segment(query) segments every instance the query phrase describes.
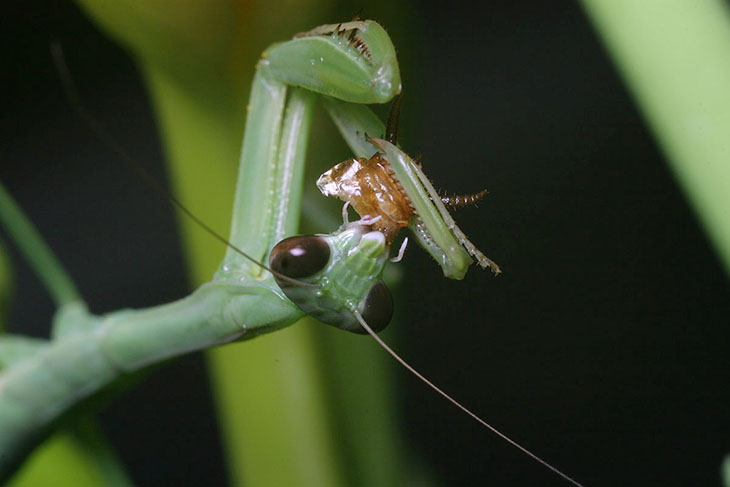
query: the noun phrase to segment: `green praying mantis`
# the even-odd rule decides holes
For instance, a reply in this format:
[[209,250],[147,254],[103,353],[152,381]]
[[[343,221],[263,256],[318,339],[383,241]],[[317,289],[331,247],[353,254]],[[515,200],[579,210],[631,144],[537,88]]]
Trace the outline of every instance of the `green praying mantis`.
[[[402,91],[395,50],[385,30],[372,20],[320,26],[269,48],[262,54],[252,87],[227,252],[213,280],[180,301],[145,310],[125,310],[101,316],[91,315],[69,282],[56,278],[64,273],[51,267],[40,270],[59,305],[51,341],[8,336],[0,344],[6,349],[0,383],[0,471],[6,476],[23,457],[33,437],[70,407],[123,374],[173,356],[227,342],[251,338],[289,325],[307,313],[344,330],[368,333],[411,372],[485,426],[574,485],[578,483],[481,420],[419,374],[392,351],[374,332],[388,324],[390,298],[380,280],[389,256],[390,242],[375,224],[387,215],[361,215],[361,221],[346,223],[331,235],[292,237],[297,231],[306,149],[312,115],[318,96],[356,157],[365,161],[379,155],[390,167],[415,211],[406,223],[421,246],[437,261],[446,277],[462,279],[473,259],[498,274],[500,268],[476,249],[456,225],[420,167],[395,144],[396,111],[387,127],[364,105],[388,102]],[[4,193],[0,204],[7,227],[19,239],[38,240],[13,210],[12,201]],[[30,260],[48,261],[47,249],[29,254]]]

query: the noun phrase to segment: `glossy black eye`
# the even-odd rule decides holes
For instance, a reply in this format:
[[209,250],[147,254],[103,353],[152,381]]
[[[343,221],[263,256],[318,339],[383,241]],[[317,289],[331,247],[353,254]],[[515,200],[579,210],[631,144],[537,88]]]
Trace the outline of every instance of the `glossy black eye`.
[[[393,299],[387,287],[383,281],[378,281],[370,290],[365,300],[365,304],[361,314],[366,323],[376,332],[383,330],[389,323],[393,314]],[[368,334],[360,325],[355,331],[357,333]]]
[[[291,237],[284,239],[275,246],[270,254],[269,263],[271,269],[291,278],[303,278],[311,276],[324,269],[330,258],[330,246],[323,238],[309,235]],[[279,285],[292,285],[285,282]]]

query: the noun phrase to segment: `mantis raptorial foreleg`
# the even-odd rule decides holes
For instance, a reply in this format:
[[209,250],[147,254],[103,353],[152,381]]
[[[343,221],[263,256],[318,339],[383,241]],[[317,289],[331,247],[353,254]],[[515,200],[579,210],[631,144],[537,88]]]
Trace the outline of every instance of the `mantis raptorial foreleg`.
[[[418,165],[404,152],[394,144],[386,140],[378,139],[374,134],[385,134],[385,127],[366,106],[350,106],[337,100],[327,100],[326,106],[336,125],[352,150],[359,158],[370,158],[376,151],[381,151],[397,177],[398,183],[402,185],[415,211],[415,217],[411,219],[409,226],[419,243],[441,265],[445,277],[463,279],[473,256],[481,267],[490,267],[496,275],[501,272],[498,266],[477,249],[455,223],[428,179]],[[391,119],[395,118],[397,124],[397,115],[391,115]],[[397,108],[391,112],[397,114]]]
[[[324,26],[297,36],[291,41],[273,45],[262,54],[253,83],[241,158],[230,238],[231,244],[245,249],[254,260],[262,262],[273,246],[285,236],[294,234],[298,220],[302,170],[313,103],[313,92],[340,99],[347,103],[384,103],[400,92],[401,84],[395,51],[386,33],[377,23],[356,21],[338,25]],[[261,270],[230,247],[226,254],[220,276],[246,268],[259,276]],[[256,210],[260,205],[268,209],[264,214]],[[287,101],[288,85],[300,86],[291,90]]]

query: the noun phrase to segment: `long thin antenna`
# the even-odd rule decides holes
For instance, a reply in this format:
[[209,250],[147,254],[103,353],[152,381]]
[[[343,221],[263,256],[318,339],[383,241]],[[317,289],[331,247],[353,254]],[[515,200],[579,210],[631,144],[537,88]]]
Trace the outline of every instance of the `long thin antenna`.
[[525,454],[555,473],[571,484],[577,487],[582,487],[584,486],[540,457],[510,438],[506,435],[482,419],[434,384],[415,369],[403,359],[384,342],[371,328],[362,317],[358,310],[352,310],[354,315],[361,325],[373,338],[379,345],[404,367],[424,383],[450,402],[502,439]]
[[68,68],[61,45],[57,40],[53,40],[50,47],[53,61],[59,74],[63,89],[73,108],[95,135],[113,152],[123,161],[132,168],[139,177],[161,198],[170,202],[175,207],[213,237],[251,262],[276,276],[288,282],[305,287],[318,287],[317,285],[300,281],[277,272],[254,258],[230,242],[204,222],[180,202],[168,189],[163,186],[137,161],[129,155],[126,151],[91,113],[82,102]]

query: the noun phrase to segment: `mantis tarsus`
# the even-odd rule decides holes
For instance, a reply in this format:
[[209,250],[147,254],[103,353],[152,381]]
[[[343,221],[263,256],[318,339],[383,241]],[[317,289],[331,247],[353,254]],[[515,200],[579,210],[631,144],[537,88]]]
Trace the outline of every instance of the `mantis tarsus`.
[[[231,236],[232,245],[213,283],[202,288],[189,298],[154,310],[113,313],[99,319],[88,314],[73,298],[62,303],[68,311],[57,323],[57,342],[39,345],[35,353],[7,368],[0,392],[0,401],[16,413],[4,423],[6,448],[16,448],[39,422],[50,421],[79,398],[112,379],[118,374],[186,351],[257,334],[289,324],[301,314],[277,292],[270,277],[232,246],[243,248],[253,261],[262,261],[276,242],[291,234],[295,228],[308,121],[313,105],[313,95],[300,88],[287,89],[287,84],[295,84],[355,103],[385,102],[401,89],[397,63],[387,35],[376,23],[354,22],[346,24],[323,26],[292,42],[275,45],[264,54],[252,92],[249,120],[243,148],[241,175]],[[326,98],[326,105],[356,154],[362,157],[371,155],[374,149],[366,134],[380,134],[383,130],[364,107]],[[446,245],[435,237],[432,226],[417,233],[428,250],[443,256],[439,261],[447,275],[460,278],[465,272],[468,258],[460,247]],[[81,377],[75,377],[57,389],[19,391],[16,384],[33,383],[34,374],[41,374],[50,359],[60,371],[77,369],[74,361],[83,360],[87,367]],[[393,161],[402,154],[397,147],[375,140],[375,144]],[[153,322],[158,334],[154,342],[140,346],[138,333],[148,334]],[[32,406],[24,411],[14,407],[19,398]],[[261,204],[270,210],[263,215],[252,209]],[[441,222],[447,236],[454,226]],[[191,307],[198,309],[203,315],[190,314]],[[249,310],[253,299],[259,312]],[[44,404],[42,409],[33,409],[32,404]],[[98,338],[89,350],[91,336]],[[199,329],[199,322],[207,323],[204,330]],[[251,185],[250,180],[268,182]],[[65,328],[71,319],[73,328]],[[187,323],[191,333],[184,332]],[[436,213],[436,219],[445,217]]]

